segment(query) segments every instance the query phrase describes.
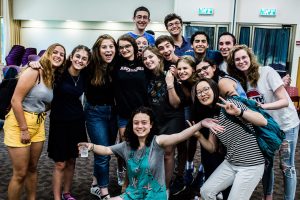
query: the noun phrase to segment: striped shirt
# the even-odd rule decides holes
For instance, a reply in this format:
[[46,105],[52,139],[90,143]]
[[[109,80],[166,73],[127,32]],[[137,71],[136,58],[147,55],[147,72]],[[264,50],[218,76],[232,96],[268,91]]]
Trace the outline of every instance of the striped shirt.
[[[241,126],[239,124],[232,121],[225,115],[221,109],[219,116],[214,117],[219,120],[219,124],[226,127],[224,133],[218,133],[217,136],[222,143],[223,143],[227,150],[227,155],[226,153],[225,159],[234,165],[239,166],[252,166],[257,165],[264,164],[264,158],[259,148],[256,138],[253,134],[248,132]],[[233,103],[238,107],[244,110],[248,110],[246,106],[240,102],[232,99],[226,100]],[[254,131],[252,124],[244,121],[240,121],[247,126]]]

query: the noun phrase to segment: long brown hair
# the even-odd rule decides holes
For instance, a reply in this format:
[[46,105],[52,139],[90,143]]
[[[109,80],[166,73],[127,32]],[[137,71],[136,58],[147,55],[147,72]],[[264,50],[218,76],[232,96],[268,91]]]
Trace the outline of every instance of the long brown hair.
[[[245,45],[238,45],[234,46],[229,55],[227,60],[228,64],[228,68],[227,70],[229,74],[230,75],[238,80],[242,85],[245,90],[247,90],[247,81],[249,81],[249,82],[252,87],[256,87],[260,76],[258,71],[260,65],[257,61],[256,57],[250,48],[249,48]],[[248,70],[247,75],[241,71],[236,68],[235,63],[235,53],[240,50],[244,50],[248,55],[250,59],[250,66]]]
[[148,46],[144,48],[142,52],[142,57],[144,54],[146,50],[147,52],[147,50],[151,52],[156,55],[159,59],[160,60],[159,65],[160,65],[159,67],[154,69],[154,73],[155,75],[159,75],[163,73],[164,69],[164,65],[163,60],[164,60],[163,56],[159,53],[159,51],[156,47]]
[[117,52],[117,46],[116,42],[113,37],[107,34],[103,34],[98,37],[93,46],[92,48],[91,65],[90,63],[92,73],[93,73],[91,80],[91,84],[95,86],[99,86],[105,84],[107,73],[112,70],[112,67],[111,67],[114,62],[115,58],[113,60],[112,63],[109,64],[105,63],[101,56],[99,52],[100,47],[104,39],[110,40],[112,41],[115,47],[115,56],[116,58]]
[[[43,68],[43,75],[42,73],[43,80],[46,86],[50,88],[53,86],[54,80],[54,72],[57,71],[58,73],[62,73],[64,69],[66,58],[66,51],[63,45],[62,45],[58,43],[53,43],[55,44],[50,45],[45,52],[39,61]],[[50,59],[52,55],[54,50],[58,45],[64,49],[64,60],[61,67],[60,67],[55,70],[53,67]]]

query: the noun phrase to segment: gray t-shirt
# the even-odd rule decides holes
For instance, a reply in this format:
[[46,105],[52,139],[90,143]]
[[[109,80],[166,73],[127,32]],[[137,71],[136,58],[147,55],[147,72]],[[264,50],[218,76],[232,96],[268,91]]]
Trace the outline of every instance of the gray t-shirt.
[[[156,137],[155,135],[150,146],[149,156],[150,170],[152,173],[153,177],[157,180],[160,185],[165,185],[165,179],[164,158],[164,149],[156,143]],[[114,154],[118,154],[120,156],[126,161],[126,165],[128,166],[127,161],[128,161],[131,150],[131,148],[127,142],[123,142],[112,146],[110,146],[110,148]],[[134,157],[138,159],[141,155],[141,151],[145,151],[142,149],[134,152]]]

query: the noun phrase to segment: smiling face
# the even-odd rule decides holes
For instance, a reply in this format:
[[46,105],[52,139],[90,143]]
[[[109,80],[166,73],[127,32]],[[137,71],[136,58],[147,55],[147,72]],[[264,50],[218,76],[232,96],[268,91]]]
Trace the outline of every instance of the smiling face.
[[76,71],[80,71],[81,70],[87,66],[89,62],[89,57],[88,52],[84,51],[86,50],[80,49],[78,50],[70,57],[70,61],[72,62],[71,67],[75,69]]
[[167,30],[170,34],[171,35],[174,37],[180,35],[182,31],[182,25],[179,19],[175,19],[170,21],[167,23]]
[[136,42],[138,46],[138,50],[141,52],[143,49],[149,45],[147,39],[144,37],[138,37],[136,40]]
[[219,40],[219,44],[218,44],[220,52],[224,58],[227,58],[229,54],[231,49],[233,48],[234,44],[232,36],[228,35],[225,35],[221,36]]
[[202,105],[207,106],[212,105],[212,104],[214,100],[214,95],[213,91],[207,81],[202,81],[198,83],[196,87],[196,94],[199,101]]
[[137,11],[135,17],[134,16],[133,20],[135,24],[137,29],[141,31],[144,31],[150,21],[148,12],[144,11]]
[[168,41],[164,41],[159,44],[158,45],[157,47],[161,55],[163,55],[164,59],[171,62],[175,56],[174,51],[175,51],[175,47]]
[[200,35],[196,35],[192,44],[192,48],[194,49],[195,53],[200,54],[204,54],[209,46],[208,43],[207,39],[205,35],[199,34]]
[[143,62],[146,67],[150,70],[152,71],[158,68],[159,68],[160,64],[160,59],[152,52],[148,50],[145,50],[143,54]]
[[128,60],[132,60],[130,61],[134,60],[134,48],[130,42],[125,40],[119,40],[119,44],[118,42],[119,48],[119,52],[123,58],[127,59]]
[[148,115],[144,113],[138,113],[134,115],[133,120],[133,131],[135,135],[137,135],[138,138],[142,138],[146,139],[149,134],[152,127],[152,124],[151,124],[149,115]]
[[115,57],[116,49],[114,43],[111,39],[104,39],[101,43],[99,47],[99,53],[102,59],[105,63],[111,63],[114,57]]
[[203,78],[211,78],[213,77],[216,70],[216,66],[215,65],[211,66],[208,62],[203,61],[199,63],[196,67],[196,72],[198,77]]
[[244,49],[241,49],[237,51],[234,54],[234,62],[237,69],[245,73],[247,73],[247,72],[250,67],[251,63],[250,58],[248,54]]
[[194,70],[191,65],[190,65],[186,62],[183,60],[182,60],[178,62],[177,67],[176,66],[178,76],[181,81],[184,81],[189,79],[192,75],[194,71]]
[[50,61],[52,65],[52,66],[56,68],[61,66],[63,64],[65,57],[65,52],[64,48],[60,46],[56,46],[53,51],[50,57]]

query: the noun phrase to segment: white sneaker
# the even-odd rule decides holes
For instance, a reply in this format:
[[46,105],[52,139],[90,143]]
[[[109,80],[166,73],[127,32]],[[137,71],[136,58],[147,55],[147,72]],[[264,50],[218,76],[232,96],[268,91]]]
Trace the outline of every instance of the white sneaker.
[[216,198],[218,199],[216,200],[223,200],[223,195],[221,191],[220,194],[219,192]]
[[96,196],[101,199],[101,191],[99,186],[97,185],[95,186],[91,186],[90,191],[90,193]]

